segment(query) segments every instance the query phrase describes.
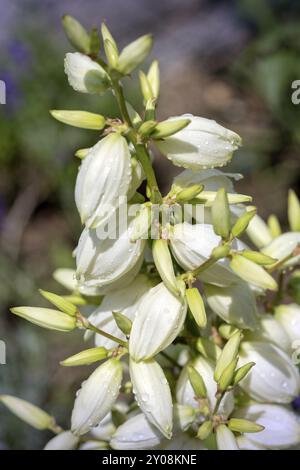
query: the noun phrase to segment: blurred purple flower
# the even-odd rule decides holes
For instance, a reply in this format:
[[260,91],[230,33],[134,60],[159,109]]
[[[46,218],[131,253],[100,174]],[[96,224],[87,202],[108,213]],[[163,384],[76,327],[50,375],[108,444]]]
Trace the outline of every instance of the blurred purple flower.
[[292,403],[292,407],[295,409],[293,410],[300,411],[300,396],[299,396],[295,398]]
[[27,64],[30,57],[30,55],[28,49],[19,41],[14,41],[9,45],[8,49],[9,55],[12,60],[19,66],[23,66]]

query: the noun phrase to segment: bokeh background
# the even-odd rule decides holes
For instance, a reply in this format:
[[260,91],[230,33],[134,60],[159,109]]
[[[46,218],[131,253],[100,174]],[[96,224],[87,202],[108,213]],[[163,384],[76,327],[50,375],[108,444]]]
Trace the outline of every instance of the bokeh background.
[[[79,162],[73,156],[76,149],[92,145],[97,139],[95,132],[69,128],[53,121],[48,112],[50,108],[91,110],[115,116],[116,111],[109,95],[98,99],[76,93],[68,86],[63,69],[64,54],[71,49],[64,36],[60,23],[61,16],[66,13],[76,16],[88,29],[98,25],[105,19],[122,46],[142,34],[154,32],[155,43],[151,57],[161,60],[162,92],[159,110],[159,118],[188,112],[215,119],[240,134],[245,142],[227,171],[240,171],[246,176],[237,189],[253,196],[262,216],[275,212],[284,226],[287,189],[291,187],[300,193],[300,107],[291,103],[291,82],[300,78],[300,2],[296,0],[84,0],[0,0],[0,78],[7,84],[7,104],[0,106],[0,337],[7,344],[7,365],[0,365],[0,393],[10,393],[34,402],[55,415],[60,423],[67,427],[75,391],[88,372],[87,368],[63,369],[57,363],[78,349],[80,334],[55,334],[38,328],[8,314],[9,306],[22,304],[41,305],[42,301],[37,292],[38,287],[60,292],[60,288],[51,277],[56,267],[73,267],[72,251],[81,232],[73,198],[74,183]],[[43,447],[50,435],[32,430],[0,406],[0,449],[34,449]],[[161,186],[167,188],[173,169],[165,158],[157,158],[156,166]],[[132,104],[139,108],[141,96],[133,84],[127,83],[127,90]]]

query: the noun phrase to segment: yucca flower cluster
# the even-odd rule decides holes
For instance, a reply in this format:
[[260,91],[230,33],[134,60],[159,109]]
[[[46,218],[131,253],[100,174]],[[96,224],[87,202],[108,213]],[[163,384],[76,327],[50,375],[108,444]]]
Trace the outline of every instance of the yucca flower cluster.
[[[65,16],[63,22],[67,35],[76,51],[65,55],[65,70],[69,83],[77,92],[94,94],[96,100],[108,91],[112,92],[119,106],[120,118],[103,116],[85,111],[51,110],[53,117],[66,124],[97,131],[94,146],[75,152],[81,161],[76,182],[75,201],[84,228],[75,251],[76,270],[60,269],[54,273],[55,279],[69,291],[64,296],[40,291],[55,308],[15,307],[11,312],[39,326],[67,333],[78,328],[84,331],[84,341],[93,340],[95,345],[61,361],[62,367],[97,364],[76,394],[69,430],[62,429],[50,415],[31,404],[12,396],[2,395],[0,399],[10,410],[26,422],[39,429],[51,429],[55,434],[44,449],[190,449],[253,450],[294,448],[300,444],[300,422],[293,405],[300,392],[299,360],[300,334],[300,227],[300,204],[294,192],[290,190],[288,203],[289,233],[282,233],[277,217],[271,216],[266,224],[258,214],[250,196],[235,193],[234,184],[242,175],[225,173],[217,169],[229,163],[234,151],[242,144],[239,135],[208,119],[187,114],[160,122],[155,119],[159,92],[159,67],[157,61],[152,62],[147,72],[139,71],[144,110],[140,116],[125,99],[122,82],[144,62],[152,48],[151,35],[142,36],[121,51],[106,25],[102,23],[101,36],[95,28],[90,35],[73,17]],[[185,168],[173,180],[168,194],[161,195],[153,168],[150,145],[167,157],[174,165]],[[138,191],[144,181],[145,195]]]

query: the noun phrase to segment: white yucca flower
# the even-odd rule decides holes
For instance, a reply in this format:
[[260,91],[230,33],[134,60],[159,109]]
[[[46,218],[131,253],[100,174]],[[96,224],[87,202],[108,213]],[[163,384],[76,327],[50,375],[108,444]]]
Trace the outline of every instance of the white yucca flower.
[[253,403],[248,406],[235,411],[233,416],[239,418],[245,419],[256,422],[266,428],[262,431],[257,433],[245,433],[242,439],[238,438],[238,443],[240,448],[245,449],[286,449],[296,446],[300,443],[300,425],[298,417],[288,407],[271,404],[263,404]]
[[221,167],[227,164],[231,160],[233,152],[241,145],[241,139],[239,135],[234,132],[227,129],[217,123],[216,121],[187,114],[181,116],[169,118],[169,122],[188,118],[191,122],[183,129],[175,134],[160,141],[155,142],[160,151],[170,159],[173,164],[187,168],[197,169],[206,168]]
[[247,340],[251,341],[266,342],[264,341],[270,342],[274,344],[288,353],[292,352],[291,351],[291,341],[285,330],[279,321],[275,317],[274,315],[267,314],[260,316],[258,325],[255,331],[249,335],[247,333]]
[[79,52],[67,53],[66,55],[64,64],[69,83],[74,90],[85,93],[102,94],[107,90],[110,85],[110,80],[104,69],[96,62],[89,57]]
[[81,389],[77,393],[72,414],[72,432],[76,435],[81,435],[87,433],[93,427],[97,425],[107,414],[111,409],[118,396],[122,378],[122,365],[119,360],[113,358],[100,365],[82,385]]
[[152,360],[137,362],[130,358],[130,375],[133,387],[133,392],[140,408],[150,422],[166,437],[170,439],[172,435],[173,416],[172,415],[172,399],[169,385],[162,369],[156,361]]
[[243,365],[250,362],[255,362],[255,365],[247,375],[240,383],[242,389],[254,399],[262,402],[289,403],[299,394],[300,388],[300,379],[299,372],[289,356],[283,350],[271,343],[263,342],[242,342],[240,350],[240,357],[239,366]]
[[226,425],[222,424],[217,427],[216,432],[216,438],[218,450],[239,450],[238,446],[237,441],[234,434]]
[[[300,243],[300,232],[287,232],[274,239],[271,243],[262,249],[262,252],[267,255],[280,261],[292,254],[295,249]],[[282,268],[292,267],[298,264],[300,259],[300,254],[283,263]]]
[[300,340],[300,306],[294,303],[289,305],[282,305],[276,308],[275,313],[275,317],[287,335],[289,339],[290,343],[292,343],[297,340]]
[[[209,258],[213,249],[219,245],[221,238],[215,234],[212,225],[204,224],[197,224],[193,225],[185,222],[185,223],[175,225],[170,231],[170,247],[175,258],[181,267],[187,271],[196,269]],[[222,286],[231,284],[240,280],[233,272],[230,267],[227,259],[221,259],[216,263],[198,276],[199,279],[205,282]],[[245,246],[236,239],[233,243],[233,249],[241,249]]]
[[255,295],[247,283],[243,282],[239,282],[226,287],[221,287],[213,285],[206,285],[204,290],[207,302],[211,309],[225,321],[238,327],[244,329],[249,329],[253,330],[257,325],[257,312]]
[[132,198],[139,187],[145,178],[145,174],[142,166],[140,162],[134,157],[132,157],[131,160],[131,179],[127,194],[127,198],[129,202],[131,198]]
[[80,167],[76,182],[75,191],[75,200],[82,222],[88,227],[94,228],[108,220],[111,215],[119,206],[123,198],[127,194],[131,180],[131,158],[130,153],[126,139],[117,133],[112,133],[101,140],[93,147],[89,151],[88,155],[84,159]]
[[143,360],[152,357],[169,346],[178,335],[182,328],[185,320],[187,309],[186,301],[181,297],[177,297],[169,291],[167,287],[162,283],[154,287],[144,296],[139,304],[137,313],[132,326],[129,343],[129,350],[130,354],[136,361]]
[[[112,418],[112,414],[110,411],[100,422],[97,426],[92,429],[91,432],[92,436],[99,440],[108,441],[109,441],[116,430],[116,427],[113,422]],[[117,403],[115,403],[114,408],[117,408]]]
[[[151,288],[152,284],[148,277],[143,274],[139,274],[134,280],[134,281],[125,288],[109,293],[105,296],[99,307],[88,317],[91,324],[122,340],[126,339],[125,335],[121,332],[116,323],[112,314],[114,312],[120,312],[132,321],[133,321],[136,315],[139,302],[144,294]],[[95,346],[102,346],[109,349],[117,345],[114,341],[97,334],[95,336]],[[88,334],[85,336],[89,337],[94,333],[90,332],[92,334]]]
[[[195,399],[195,393],[188,378],[188,366],[192,365],[200,374],[205,384],[207,391],[207,396],[211,410],[215,407],[216,399],[217,385],[213,378],[214,374],[214,364],[209,360],[203,357],[199,356],[196,359],[183,368],[178,380],[176,388],[176,394],[177,402],[182,405],[187,405],[196,408],[198,407],[198,403]],[[222,400],[218,412],[226,417],[230,415],[234,407],[234,400],[232,392],[228,392]]]
[[61,433],[50,439],[44,448],[44,450],[75,450],[79,442],[79,440],[78,436],[76,436],[70,431],[65,431]]
[[149,449],[159,445],[164,436],[148,421],[144,414],[137,414],[118,427],[110,442],[110,448],[118,450],[138,450]]
[[139,271],[143,260],[143,256],[146,240],[141,239],[131,243],[131,235],[134,223],[134,218],[128,218],[128,228],[122,226],[118,238],[116,239],[107,238],[103,239],[102,234],[101,227],[93,230],[85,228],[82,233],[76,251],[76,262],[77,268],[76,275],[79,282],[79,287],[81,292],[88,294],[88,289],[95,289],[99,294],[122,288],[130,283]]

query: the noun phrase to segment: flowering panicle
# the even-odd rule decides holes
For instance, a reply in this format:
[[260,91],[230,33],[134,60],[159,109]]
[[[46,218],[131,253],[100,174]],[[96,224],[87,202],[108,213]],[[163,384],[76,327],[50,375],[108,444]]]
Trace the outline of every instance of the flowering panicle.
[[[289,232],[284,233],[275,214],[266,222],[259,216],[250,196],[235,192],[234,183],[243,177],[239,174],[222,172],[218,169],[229,163],[241,143],[240,135],[208,118],[185,114],[158,122],[156,111],[160,90],[160,74],[157,60],[152,61],[147,71],[139,70],[139,79],[144,109],[139,115],[125,98],[122,82],[145,62],[152,48],[152,35],[143,35],[121,50],[106,24],[102,24],[101,34],[95,29],[90,33],[74,18],[65,15],[62,24],[75,51],[65,54],[65,71],[70,85],[75,91],[92,94],[101,108],[101,96],[108,91],[113,92],[120,114],[111,116],[76,110],[51,110],[52,117],[64,124],[95,131],[95,138],[86,149],[76,151],[80,163],[75,188],[75,200],[83,228],[74,256],[76,269],[57,269],[53,277],[67,292],[64,296],[40,290],[52,307],[13,307],[12,313],[36,325],[64,333],[80,328],[85,342],[94,341],[61,361],[63,367],[73,367],[94,364],[95,368],[76,394],[69,429],[63,430],[47,412],[16,397],[1,394],[0,401],[22,420],[36,428],[52,430],[55,435],[45,446],[45,450],[68,449],[218,449],[222,450],[291,448],[300,445],[300,425],[291,405],[300,393],[299,358],[300,338],[300,271],[296,269],[300,260],[300,204],[296,194],[291,190],[288,197]],[[166,195],[161,193],[152,164],[151,143],[175,165],[186,168],[174,178]]]

